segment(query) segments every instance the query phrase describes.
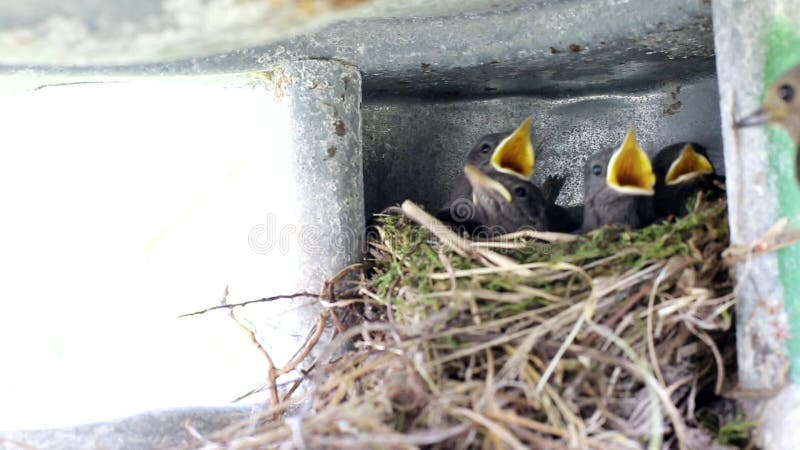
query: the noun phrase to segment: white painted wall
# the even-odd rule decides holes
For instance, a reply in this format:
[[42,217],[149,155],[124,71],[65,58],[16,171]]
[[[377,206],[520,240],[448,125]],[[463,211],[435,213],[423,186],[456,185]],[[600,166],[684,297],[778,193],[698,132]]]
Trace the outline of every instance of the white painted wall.
[[[0,89],[0,409],[0,428],[48,427],[106,419],[154,408],[225,403],[263,382],[266,365],[247,337],[223,312],[191,319],[176,319],[179,314],[218,304],[227,285],[232,303],[296,290],[294,248],[276,248],[265,255],[253,251],[247,236],[271,214],[278,229],[292,225],[295,210],[291,202],[290,145],[286,136],[289,115],[264,86],[243,76],[189,80],[165,80],[55,86],[38,90]],[[276,352],[293,353],[296,339],[278,331],[267,342]],[[286,318],[272,314],[277,324]]]

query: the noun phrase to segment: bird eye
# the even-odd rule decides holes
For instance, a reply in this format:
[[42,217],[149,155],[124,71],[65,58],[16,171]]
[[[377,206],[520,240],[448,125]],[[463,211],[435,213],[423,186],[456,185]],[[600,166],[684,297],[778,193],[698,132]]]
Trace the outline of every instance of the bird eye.
[[794,88],[790,85],[784,84],[779,87],[778,92],[779,96],[784,102],[788,103],[792,101],[794,94]]
[[527,192],[528,193],[526,188],[522,186],[519,186],[514,189],[514,195],[517,197],[523,198],[527,196]]
[[483,143],[480,149],[480,152],[483,153],[488,153],[491,149],[491,145],[488,143]]
[[597,176],[601,175],[602,171],[602,167],[598,164],[594,164],[591,169],[593,174]]

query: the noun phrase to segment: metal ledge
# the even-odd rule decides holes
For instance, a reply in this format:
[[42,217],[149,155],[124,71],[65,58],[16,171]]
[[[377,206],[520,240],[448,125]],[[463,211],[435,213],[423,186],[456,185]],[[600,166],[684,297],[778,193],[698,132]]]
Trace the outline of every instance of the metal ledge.
[[[407,6],[388,6],[390,2],[372,2],[366,9],[349,11],[349,16],[314,32],[287,37],[288,31],[276,34],[267,45],[254,46],[251,38],[240,37],[238,42],[227,43],[231,51],[220,52],[220,47],[200,41],[172,52],[147,54],[147,46],[139,48],[131,38],[124,41],[128,47],[113,49],[120,61],[107,61],[106,52],[92,49],[103,29],[85,37],[80,46],[68,49],[25,43],[9,39],[0,28],[0,70],[10,73],[98,76],[188,74],[256,71],[292,59],[335,59],[357,66],[363,72],[365,96],[478,97],[512,95],[570,96],[580,92],[644,89],[665,78],[682,80],[714,73],[714,53],[710,5],[704,0],[674,0],[666,2],[631,0],[621,7],[611,0],[470,1],[446,0],[431,6],[420,6],[431,2],[405,2]],[[205,39],[222,39],[213,28],[206,30]],[[160,0],[149,0],[150,8]],[[9,24],[9,15],[0,24]],[[140,64],[153,59],[161,62]]]

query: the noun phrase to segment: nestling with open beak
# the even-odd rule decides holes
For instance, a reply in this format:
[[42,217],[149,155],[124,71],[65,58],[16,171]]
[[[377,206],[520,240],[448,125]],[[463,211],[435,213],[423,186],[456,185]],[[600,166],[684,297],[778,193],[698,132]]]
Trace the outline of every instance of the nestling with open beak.
[[596,153],[587,160],[584,169],[584,215],[582,231],[587,232],[609,224],[625,225],[635,228],[646,226],[654,220],[653,197],[654,193],[655,177],[648,155],[642,150],[635,138],[635,131],[631,127],[620,147],[606,149]]
[[736,122],[733,126],[740,128],[766,124],[777,124],[784,127],[794,142],[796,153],[796,177],[800,182],[800,158],[797,154],[800,150],[800,64],[784,73],[768,88],[761,108],[753,113]]
[[698,143],[683,143],[672,144],[658,151],[653,159],[653,167],[656,178],[654,201],[654,206],[657,217],[664,218],[671,216],[682,216],[688,214],[687,203],[696,197],[698,192],[712,192],[718,195],[721,190],[716,184],[717,177],[713,166],[708,158],[706,149]]
[[[534,172],[535,158],[535,152],[530,139],[530,134],[532,123],[532,118],[528,117],[516,130],[484,135],[480,138],[467,155],[466,164],[475,166],[487,175],[495,171],[521,176],[526,179],[530,179]],[[472,188],[466,176],[462,172],[456,177],[448,205],[459,199],[470,199]]]
[[550,229],[547,207],[545,197],[534,184],[515,175],[498,172],[488,175],[476,166],[472,165],[466,165],[463,170],[472,188],[473,219],[479,226],[471,231],[473,235],[482,235],[488,237],[506,234],[526,229],[542,231]]
[[[491,179],[496,179],[507,185],[511,182],[509,177],[515,177],[528,184],[534,172],[535,152],[530,138],[532,122],[532,118],[527,118],[515,131],[484,135],[467,155],[467,164],[472,166]],[[473,220],[473,212],[467,203],[474,200],[474,180],[469,178],[466,172],[457,178],[447,207],[438,214],[439,217],[457,224]],[[540,195],[544,195],[542,204],[551,218],[547,230],[552,231],[572,231],[579,226],[563,208],[554,203],[564,182],[550,176],[543,187],[549,190],[545,196],[541,190],[533,186]],[[514,183],[515,186],[528,186],[524,183]],[[537,225],[535,229],[544,230]],[[485,209],[489,205],[482,205]]]

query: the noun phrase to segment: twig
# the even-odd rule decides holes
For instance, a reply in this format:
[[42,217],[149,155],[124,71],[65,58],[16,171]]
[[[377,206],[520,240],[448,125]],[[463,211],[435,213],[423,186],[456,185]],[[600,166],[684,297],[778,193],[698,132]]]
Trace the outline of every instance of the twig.
[[781,218],[761,236],[750,243],[743,245],[732,245],[722,253],[723,260],[729,265],[736,263],[743,260],[747,260],[753,256],[776,251],[792,245],[800,241],[800,230],[796,229],[786,229],[789,221],[785,218]]
[[451,248],[458,254],[463,257],[473,259],[478,255],[473,251],[470,240],[461,237],[440,221],[426,212],[412,201],[407,200],[402,203],[402,210],[405,215],[433,233],[438,239]]
[[191,418],[188,418],[184,421],[183,426],[187,433],[195,439],[205,444],[205,446],[211,446],[214,448],[222,448],[219,444],[212,441],[207,438],[200,433],[192,424]]
[[[607,328],[595,323],[589,319],[588,324],[593,331],[609,339],[629,357],[636,362],[631,362],[625,359],[609,357],[603,353],[592,349],[584,348],[583,352],[600,361],[604,361],[608,364],[618,365],[623,367],[630,373],[644,381],[653,400],[660,401],[671,421],[681,450],[686,450],[687,435],[685,426],[680,414],[665,389],[647,369],[647,363],[639,358],[629,345]],[[657,429],[653,429],[651,447],[659,449],[660,445],[654,446],[652,442],[659,442],[662,438]],[[661,416],[654,408],[654,419]],[[661,427],[661,423],[654,423],[653,426]],[[654,403],[653,408],[657,407]]]
[[[267,386],[270,393],[271,407],[275,407],[279,402],[278,387],[276,381],[277,377],[275,374],[276,370],[274,362],[266,348],[260,343],[257,337],[256,332],[244,324],[235,314],[235,309],[229,309],[229,315],[231,318],[249,337],[254,346],[261,352],[267,363]],[[225,300],[223,298],[223,305]]]
[[328,315],[327,312],[320,314],[319,320],[313,334],[306,341],[300,351],[288,362],[280,369],[278,369],[276,378],[292,371],[306,358],[316,345],[321,337],[328,320]]
[[443,243],[464,258],[476,260],[487,266],[510,267],[524,275],[525,273],[517,262],[510,258],[487,249],[481,249],[474,246],[472,241],[460,236],[443,223],[431,215],[426,212],[412,201],[408,200],[403,202],[402,207],[404,214],[432,233]]
[[559,349],[551,360],[536,386],[537,393],[541,393],[542,389],[547,383],[567,349],[574,341],[581,328],[586,320],[590,320],[594,313],[597,303],[597,297],[594,288],[586,302],[583,312],[572,328]]
[[713,339],[706,332],[695,330],[689,325],[688,327],[690,331],[708,346],[713,354],[717,369],[715,389],[715,394],[719,396],[722,390],[725,377],[725,370],[723,357]]
[[178,318],[182,318],[204,314],[214,310],[227,309],[232,309],[241,306],[245,306],[250,304],[270,302],[282,299],[292,299],[300,297],[309,297],[319,299],[321,294],[302,291],[292,294],[280,295],[253,300],[246,301],[244,302],[231,304],[225,303],[190,313],[179,315]]
[[579,238],[577,235],[564,233],[527,230],[523,230],[499,236],[483,242],[490,244],[496,242],[512,241],[519,238],[530,238],[548,242],[572,242]]
[[653,282],[648,301],[646,312],[646,338],[648,351],[650,359],[650,363],[654,373],[658,380],[662,385],[666,384],[661,369],[658,356],[656,351],[653,320],[655,304],[655,300],[661,283],[673,275],[676,270],[682,270],[686,265],[681,265],[676,269],[672,263],[676,260],[671,259],[667,265],[660,271]]
[[492,433],[496,435],[507,445],[516,450],[526,450],[528,447],[523,444],[510,432],[499,424],[487,418],[487,417],[472,410],[464,408],[455,408],[451,411],[456,415],[460,415],[486,428]]
[[469,428],[465,423],[447,428],[435,428],[419,432],[387,434],[370,433],[351,437],[315,436],[311,440],[314,445],[332,448],[398,448],[395,446],[425,446],[440,443],[453,438],[469,430]]

